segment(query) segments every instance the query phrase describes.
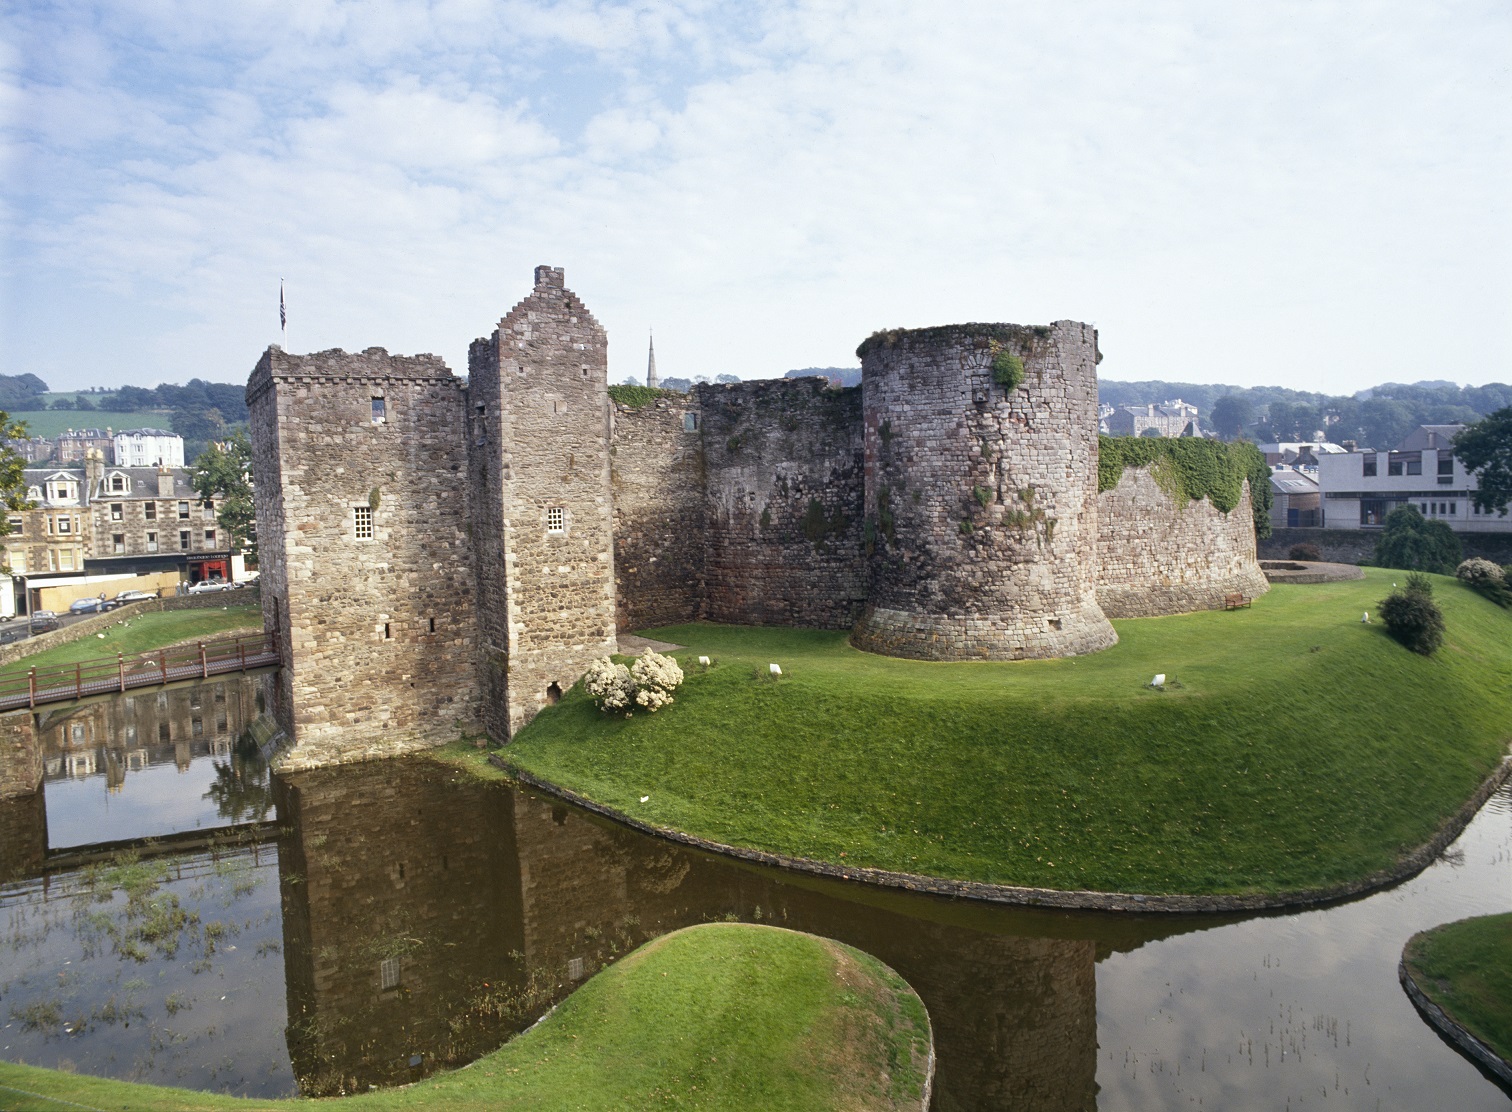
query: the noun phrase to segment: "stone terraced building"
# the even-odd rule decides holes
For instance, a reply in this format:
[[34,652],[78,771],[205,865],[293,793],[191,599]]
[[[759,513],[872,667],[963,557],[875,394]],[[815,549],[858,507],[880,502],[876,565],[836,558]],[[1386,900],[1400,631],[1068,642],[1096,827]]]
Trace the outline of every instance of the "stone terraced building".
[[[617,650],[617,632],[692,620],[852,629],[862,649],[930,660],[1028,659],[1091,652],[1117,641],[1109,619],[1219,607],[1227,593],[1263,594],[1249,493],[1227,514],[1206,500],[1178,505],[1144,467],[1126,470],[1116,488],[1098,492],[1097,330],[1075,321],[1035,327],[984,323],[879,333],[862,345],[862,387],[836,390],[819,377],[698,386],[688,395],[665,391],[643,406],[616,405],[608,395],[606,334],[557,268],[537,267],[533,291],[471,348],[466,383],[434,355],[396,356],[378,348],[294,355],[270,346],[249,379],[264,614],[285,652],[274,708],[293,743],[284,764],[306,768],[443,743],[469,731],[503,743],[576,682],[591,660]],[[996,369],[1009,356],[1023,381],[1005,385]]]

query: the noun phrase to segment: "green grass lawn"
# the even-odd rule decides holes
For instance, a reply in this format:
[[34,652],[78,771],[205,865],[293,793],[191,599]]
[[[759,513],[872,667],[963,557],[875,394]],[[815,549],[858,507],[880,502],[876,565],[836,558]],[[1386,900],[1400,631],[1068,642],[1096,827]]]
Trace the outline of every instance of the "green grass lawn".
[[[504,755],[523,769],[643,820],[725,843],[841,863],[1000,884],[1155,893],[1273,893],[1354,880],[1388,866],[1429,838],[1495,767],[1512,735],[1512,616],[1449,578],[1433,577],[1448,628],[1445,646],[1432,659],[1414,655],[1361,619],[1404,573],[1371,568],[1362,582],[1277,587],[1246,610],[1114,622],[1121,643],[1098,654],[1054,661],[939,664],[885,658],[854,651],[843,632],[692,625],[647,631],[689,648],[676,654],[689,675],[671,708],[630,718],[602,716],[578,687],[519,734]],[[1145,686],[1158,671],[1180,684],[1161,692]],[[693,661],[700,653],[716,659],[706,674]],[[767,663],[780,663],[785,675],[771,683]]]
[[1512,912],[1461,920],[1412,936],[1403,956],[1416,984],[1431,1000],[1505,1060],[1512,1063]]
[[[917,1109],[922,1096],[929,1043],[928,1020],[922,1004],[906,983],[871,957],[839,943],[777,928],[739,924],[705,924],[658,938],[594,976],[541,1023],[466,1069],[440,1074],[414,1085],[339,1099],[339,1107],[364,1110],[413,1109],[624,1110],[682,1108],[808,1112],[826,1109]],[[56,1099],[35,1107],[149,1108],[162,1110],[276,1108],[291,1102],[241,1100],[0,1063],[0,1106],[8,1106],[6,1087]]]
[[118,623],[98,631],[106,634],[103,638],[91,635],[22,659],[0,669],[0,676],[25,675],[30,668],[45,669],[122,653],[128,656],[188,641],[219,639],[262,630],[261,607],[242,604],[224,609],[191,609],[131,615],[128,610]]

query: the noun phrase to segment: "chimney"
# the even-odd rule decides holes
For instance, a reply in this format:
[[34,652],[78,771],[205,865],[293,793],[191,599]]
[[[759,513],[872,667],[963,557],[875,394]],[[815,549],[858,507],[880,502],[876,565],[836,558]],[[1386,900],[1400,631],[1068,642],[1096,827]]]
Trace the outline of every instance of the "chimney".
[[535,287],[565,288],[565,278],[563,268],[542,265],[536,267],[534,271]]
[[159,498],[172,498],[175,494],[175,479],[171,470],[166,467],[160,467],[157,474],[158,494]]
[[104,462],[103,453],[97,448],[92,447],[86,450],[84,459],[86,478],[86,503],[97,493],[101,490],[103,482]]

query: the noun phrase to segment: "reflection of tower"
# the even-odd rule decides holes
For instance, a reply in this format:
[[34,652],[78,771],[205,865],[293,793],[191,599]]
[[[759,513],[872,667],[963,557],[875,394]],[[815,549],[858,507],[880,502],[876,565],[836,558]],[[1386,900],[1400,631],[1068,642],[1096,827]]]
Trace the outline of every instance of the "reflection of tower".
[[459,1065],[500,1044],[511,1029],[507,1019],[476,1005],[502,990],[519,947],[517,909],[508,905],[514,858],[502,816],[504,796],[425,761],[387,761],[296,773],[274,779],[282,832],[279,844],[291,1060],[302,1090],[310,1095],[402,1082],[443,1065]]
[[0,884],[36,875],[43,865],[47,846],[47,822],[44,790],[39,789],[30,793],[0,800]]
[[654,337],[652,337],[648,344],[648,359],[647,382],[648,387],[654,389],[659,387],[659,379],[657,371],[654,349]]

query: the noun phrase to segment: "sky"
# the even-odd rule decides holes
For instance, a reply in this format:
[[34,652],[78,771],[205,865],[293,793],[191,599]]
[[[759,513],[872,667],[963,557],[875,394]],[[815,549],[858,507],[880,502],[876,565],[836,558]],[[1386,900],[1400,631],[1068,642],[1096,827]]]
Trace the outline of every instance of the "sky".
[[1512,6],[1501,0],[1030,2],[591,0],[245,0],[223,5],[194,0],[22,0],[0,7],[0,374],[37,373],[55,389],[246,378],[266,344],[280,342],[278,295],[285,282],[289,351],[367,348],[436,353],[465,375],[467,347],[529,292],[534,265],[555,264],[610,333],[610,381],[643,375],[652,330],[661,376],[770,377],[801,366],[855,366],[855,347],[874,330],[975,321],[1087,320],[1100,328],[1103,377],[1286,386],[1341,394],[1389,380],[1512,381]]

